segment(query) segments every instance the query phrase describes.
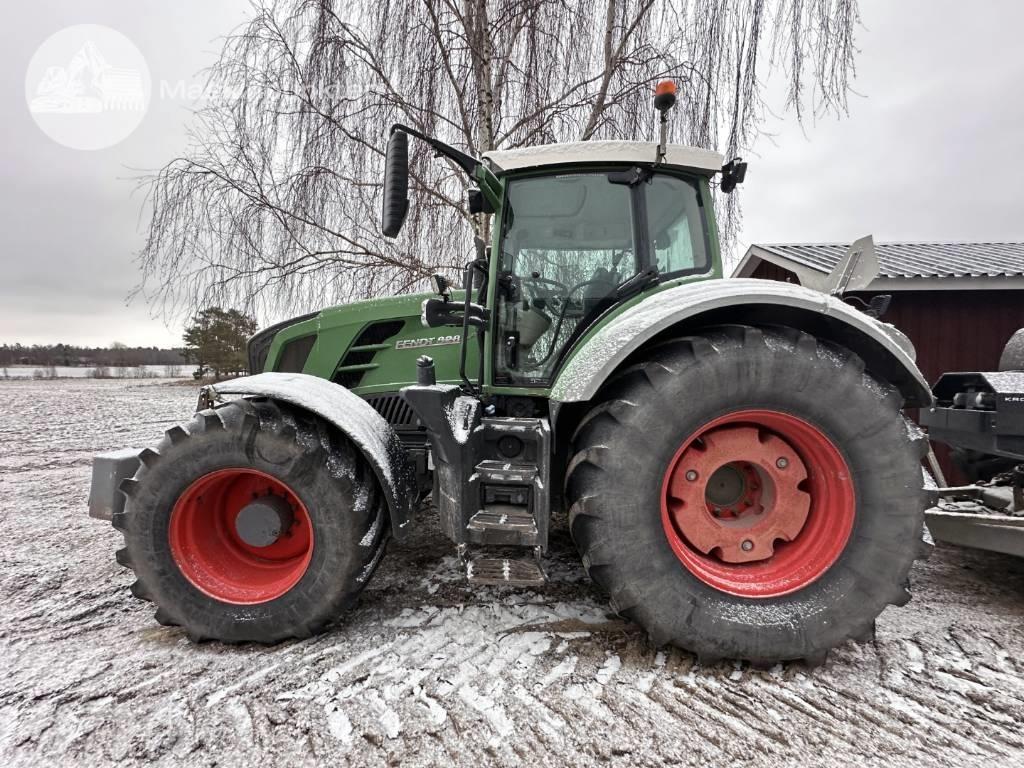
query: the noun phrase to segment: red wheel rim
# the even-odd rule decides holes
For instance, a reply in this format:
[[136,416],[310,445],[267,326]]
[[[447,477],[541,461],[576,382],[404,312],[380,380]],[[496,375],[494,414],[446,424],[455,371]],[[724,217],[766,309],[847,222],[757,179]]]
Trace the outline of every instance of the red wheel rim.
[[706,584],[726,593],[744,597],[763,598],[780,596],[800,590],[821,577],[841,554],[852,532],[856,506],[853,482],[848,466],[836,446],[817,428],[796,416],[769,410],[742,410],[714,419],[686,439],[670,461],[662,486],[662,523],[672,549],[687,570]]
[[[288,486],[269,474],[254,469],[239,468],[214,471],[193,482],[180,496],[171,513],[169,528],[170,551],[181,572],[190,583],[206,595],[223,602],[234,604],[253,604],[266,602],[282,596],[298,583],[308,568],[313,553],[313,533],[308,510]],[[249,503],[267,496],[277,497],[273,502],[281,507],[282,500],[291,511],[289,523],[274,542],[264,546],[255,546],[243,540],[235,526],[239,514]]]

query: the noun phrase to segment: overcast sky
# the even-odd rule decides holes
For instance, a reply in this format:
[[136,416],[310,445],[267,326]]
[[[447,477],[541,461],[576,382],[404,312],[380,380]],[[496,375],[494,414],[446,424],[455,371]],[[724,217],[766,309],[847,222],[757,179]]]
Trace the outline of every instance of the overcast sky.
[[[1024,240],[1024,160],[1018,150],[1024,122],[1024,52],[1019,41],[1024,5],[1008,2],[966,3],[960,2],[861,0],[863,26],[856,32],[860,52],[849,117],[808,122],[802,130],[792,118],[773,119],[752,156],[743,195],[743,242],[846,241],[870,233],[878,240]],[[218,39],[250,13],[244,0],[153,2],[58,2],[42,0],[9,7],[0,47],[0,132],[0,342],[170,345],[179,343],[181,329],[151,318],[146,306],[124,301],[139,277],[131,260],[142,239],[139,195],[133,195],[132,169],[154,169],[183,150],[188,103],[155,97],[141,125],[127,140],[110,149],[89,152],[68,149],[50,139],[34,123],[25,103],[25,73],[34,52],[52,33],[73,24],[92,23],[110,26],[130,38],[144,54],[154,83],[198,83],[197,74],[219,50]]]

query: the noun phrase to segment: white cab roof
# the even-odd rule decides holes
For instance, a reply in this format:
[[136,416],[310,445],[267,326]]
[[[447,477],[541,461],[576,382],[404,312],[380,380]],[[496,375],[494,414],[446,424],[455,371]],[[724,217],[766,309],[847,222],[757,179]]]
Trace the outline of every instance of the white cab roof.
[[[564,164],[595,163],[654,163],[657,151],[657,144],[653,142],[623,141],[587,141],[540,145],[517,149],[492,151],[484,154],[484,158],[490,161],[499,170],[508,171]],[[725,158],[720,154],[709,150],[681,145],[669,144],[666,149],[665,165],[699,171],[709,176],[721,170]]]

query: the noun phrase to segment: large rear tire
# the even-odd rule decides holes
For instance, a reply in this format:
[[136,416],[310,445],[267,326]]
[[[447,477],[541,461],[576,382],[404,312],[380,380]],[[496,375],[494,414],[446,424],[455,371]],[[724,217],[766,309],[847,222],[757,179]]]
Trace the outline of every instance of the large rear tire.
[[765,663],[795,659],[821,664],[828,650],[845,641],[873,637],[874,620],[888,604],[905,604],[909,569],[925,551],[921,532],[927,500],[920,461],[928,445],[921,433],[901,416],[902,398],[894,388],[867,373],[861,360],[851,352],[792,329],[730,326],[663,343],[610,382],[573,437],[575,454],[566,473],[571,529],[590,576],[609,593],[614,610],[644,627],[657,645],[669,643],[693,651],[705,662],[727,657]]
[[112,524],[124,533],[125,547],[117,552],[118,561],[135,571],[134,595],[157,604],[156,618],[161,624],[182,626],[193,640],[273,643],[290,637],[309,637],[355,602],[383,553],[388,533],[386,505],[373,473],[356,448],[324,422],[307,413],[261,398],[233,401],[219,408],[202,411],[185,427],[172,428],[156,448],[144,451],[139,471],[121,486],[127,497],[124,512],[115,516]]

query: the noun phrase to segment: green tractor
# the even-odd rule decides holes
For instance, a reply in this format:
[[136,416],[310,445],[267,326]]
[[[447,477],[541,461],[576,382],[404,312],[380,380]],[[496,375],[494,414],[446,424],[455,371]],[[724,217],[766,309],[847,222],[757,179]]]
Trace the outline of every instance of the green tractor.
[[[414,512],[428,494],[472,584],[542,588],[552,516],[565,510],[584,566],[618,613],[643,627],[656,645],[674,644],[707,659],[820,662],[837,643],[872,637],[875,619],[888,604],[905,604],[910,567],[925,551],[921,531],[928,498],[920,462],[928,444],[901,410],[933,403],[907,337],[835,295],[769,281],[724,279],[710,187],[717,174],[723,193],[742,181],[747,166],[709,151],[659,141],[563,143],[470,156],[405,126],[395,125],[388,141],[383,197],[383,234],[397,236],[408,208],[408,141],[422,140],[470,177],[469,212],[494,214],[493,240],[479,245],[458,290],[437,276],[431,294],[376,299],[328,309],[267,328],[249,342],[251,376],[205,387],[193,420],[169,430],[157,446],[96,457],[90,513],[110,520],[126,539],[117,560],[134,571],[133,595],[155,603],[158,623],[182,626],[190,638],[269,643],[316,634],[354,602],[383,555],[390,536],[402,541],[416,523]],[[663,87],[655,101],[663,125],[675,91]],[[858,249],[842,264],[840,283],[856,273]]]

